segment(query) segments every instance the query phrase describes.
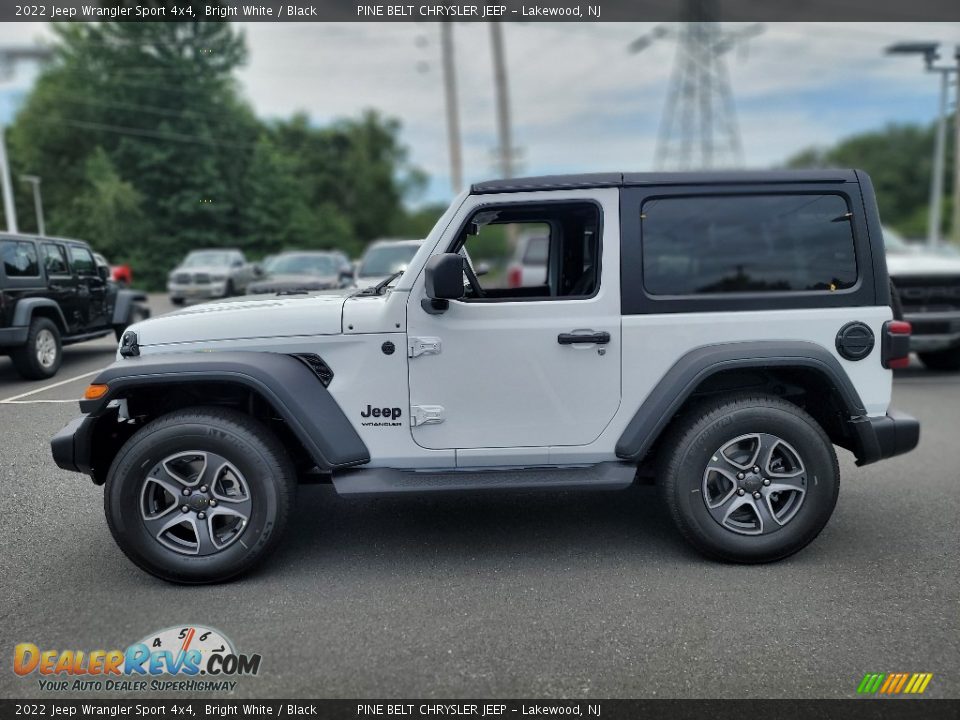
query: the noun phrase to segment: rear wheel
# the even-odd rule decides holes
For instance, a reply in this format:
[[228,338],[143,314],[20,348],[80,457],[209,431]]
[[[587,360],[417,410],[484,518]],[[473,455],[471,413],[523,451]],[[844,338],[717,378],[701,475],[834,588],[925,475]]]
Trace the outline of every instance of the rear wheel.
[[182,306],[185,302],[184,298],[180,297],[170,297],[170,302],[175,306]]
[[295,491],[296,474],[281,443],[259,422],[235,410],[222,408],[199,408],[173,412],[143,427],[122,446],[107,476],[104,500],[106,517],[111,531],[122,551],[140,568],[163,579],[177,583],[197,584],[224,581],[248,571],[274,550],[285,527]]
[[926,352],[918,353],[918,357],[928,369],[947,371],[956,371],[960,370],[960,347],[956,347],[950,349],[933,352]]
[[47,318],[38,317],[33,319],[30,325],[26,342],[24,346],[11,351],[10,355],[15,368],[23,378],[32,380],[45,379],[54,376],[62,363],[62,344],[59,330],[55,323]]
[[758,563],[782,559],[802,549],[820,533],[835,507],[839,489],[839,470],[832,444],[816,421],[800,408],[775,396],[757,395],[724,398],[702,405],[674,430],[668,440],[660,474],[661,491],[679,530],[694,547],[711,558],[733,562]]

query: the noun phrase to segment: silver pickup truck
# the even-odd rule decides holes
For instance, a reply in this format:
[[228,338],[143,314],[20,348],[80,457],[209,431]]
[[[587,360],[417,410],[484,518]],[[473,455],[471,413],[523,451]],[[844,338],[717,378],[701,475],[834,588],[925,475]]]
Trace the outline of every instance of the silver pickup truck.
[[933,252],[906,243],[894,232],[885,227],[884,234],[889,275],[899,296],[903,318],[912,325],[911,347],[926,367],[935,370],[960,371],[960,258]]

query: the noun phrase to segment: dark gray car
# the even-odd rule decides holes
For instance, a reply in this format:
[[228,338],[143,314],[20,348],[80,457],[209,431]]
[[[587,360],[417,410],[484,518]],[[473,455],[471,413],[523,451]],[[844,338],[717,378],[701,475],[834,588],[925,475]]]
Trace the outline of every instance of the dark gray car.
[[333,289],[343,287],[351,281],[352,270],[346,256],[339,252],[308,251],[304,252],[285,252],[272,258],[270,262],[264,269],[266,277],[250,284],[247,289],[247,294],[260,294],[284,292],[306,292]]

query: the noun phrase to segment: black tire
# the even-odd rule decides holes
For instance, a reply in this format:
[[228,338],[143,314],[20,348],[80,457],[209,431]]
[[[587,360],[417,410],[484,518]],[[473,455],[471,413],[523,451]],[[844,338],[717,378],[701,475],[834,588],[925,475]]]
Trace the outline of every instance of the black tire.
[[[296,490],[295,471],[284,448],[272,433],[258,421],[240,412],[228,408],[200,407],[172,412],[144,426],[127,441],[116,456],[107,476],[104,497],[105,514],[113,537],[123,552],[141,569],[167,581],[185,584],[202,584],[226,581],[247,572],[276,549],[286,525]],[[189,498],[182,495],[173,498],[173,509],[155,512],[154,528],[158,527],[162,519],[182,514],[180,503],[195,502],[202,503],[181,516],[212,531],[216,513],[229,506],[225,499],[220,500],[218,510],[213,483],[207,491],[200,491],[215,471],[207,470],[206,458],[217,457],[230,463],[240,475],[240,487],[247,491],[248,520],[220,550],[208,543],[209,553],[186,554],[186,550],[176,551],[167,545],[178,540],[171,534],[164,534],[165,542],[148,530],[145,509],[149,490],[156,493],[157,483],[147,477],[158,473],[157,467],[171,468],[170,461],[181,453],[203,453],[204,468]],[[202,547],[197,524],[176,526],[169,532],[189,536],[192,527],[198,549]],[[160,490],[160,494],[167,500],[173,496]],[[211,514],[204,521],[203,507]]]
[[[48,318],[38,317],[32,320],[24,346],[11,350],[10,355],[13,364],[18,373],[25,379],[34,380],[46,379],[55,375],[62,363],[62,345],[60,332],[56,324]],[[41,360],[41,353],[44,347],[48,351]]]
[[[659,475],[661,493],[680,532],[699,551],[712,559],[742,563],[762,563],[783,559],[802,549],[818,536],[832,514],[839,493],[839,468],[833,446],[822,429],[811,416],[790,402],[768,395],[744,395],[721,398],[700,405],[679,421],[666,440]],[[735,503],[745,502],[748,506],[730,518],[754,516],[761,522],[760,505],[772,497],[785,503],[800,499],[791,516],[783,515],[782,525],[768,514],[767,534],[742,534],[747,526],[744,522],[739,531],[730,529],[711,514],[706,501],[709,489],[707,482],[708,465],[716,464],[718,456],[733,440],[757,433],[759,454],[759,437],[774,437],[782,442],[776,453],[795,450],[803,471],[796,482],[804,484],[805,490],[771,495],[772,488],[755,485],[769,474],[766,469],[758,475],[752,475],[752,468],[747,469],[743,479],[731,478],[733,489],[729,490],[730,505],[720,505],[714,512],[721,515]],[[749,484],[745,496],[739,496],[737,485]],[[755,491],[763,496],[755,503],[750,499]],[[774,508],[772,499],[764,508]],[[782,457],[775,460],[782,469]]]
[[945,350],[932,352],[926,352],[918,353],[918,357],[928,369],[942,371],[956,371],[960,370],[960,347],[956,347]]
[[177,306],[183,306],[185,303],[185,299],[178,297],[170,297],[170,301],[172,305]]
[[232,280],[228,280],[225,288],[225,292],[224,297],[232,297],[236,295],[236,292],[234,284]]

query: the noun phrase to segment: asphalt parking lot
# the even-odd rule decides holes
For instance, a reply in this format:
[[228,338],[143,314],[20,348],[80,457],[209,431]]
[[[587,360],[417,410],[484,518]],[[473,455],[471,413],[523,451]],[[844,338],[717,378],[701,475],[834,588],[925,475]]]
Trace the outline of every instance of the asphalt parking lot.
[[[909,455],[859,470],[842,450],[843,483],[836,513],[821,537],[802,553],[778,564],[754,567],[720,565],[702,559],[682,543],[652,487],[638,487],[620,493],[344,500],[326,486],[302,486],[294,521],[282,549],[255,574],[226,585],[199,588],[170,586],[137,570],[113,543],[102,515],[102,490],[78,475],[59,470],[50,459],[48,439],[78,411],[74,402],[94,371],[112,361],[115,343],[108,339],[68,348],[62,370],[52,382],[19,381],[6,357],[0,360],[0,650],[7,657],[0,671],[0,697],[40,697],[36,677],[18,678],[11,670],[12,647],[22,641],[53,649],[120,649],[158,629],[194,623],[221,629],[241,651],[263,655],[261,675],[241,680],[231,697],[852,697],[865,672],[933,672],[929,697],[960,697],[960,552],[960,375],[933,374],[914,366],[896,378],[895,404],[923,421],[921,447]],[[154,299],[154,314],[164,310],[162,300]]]

